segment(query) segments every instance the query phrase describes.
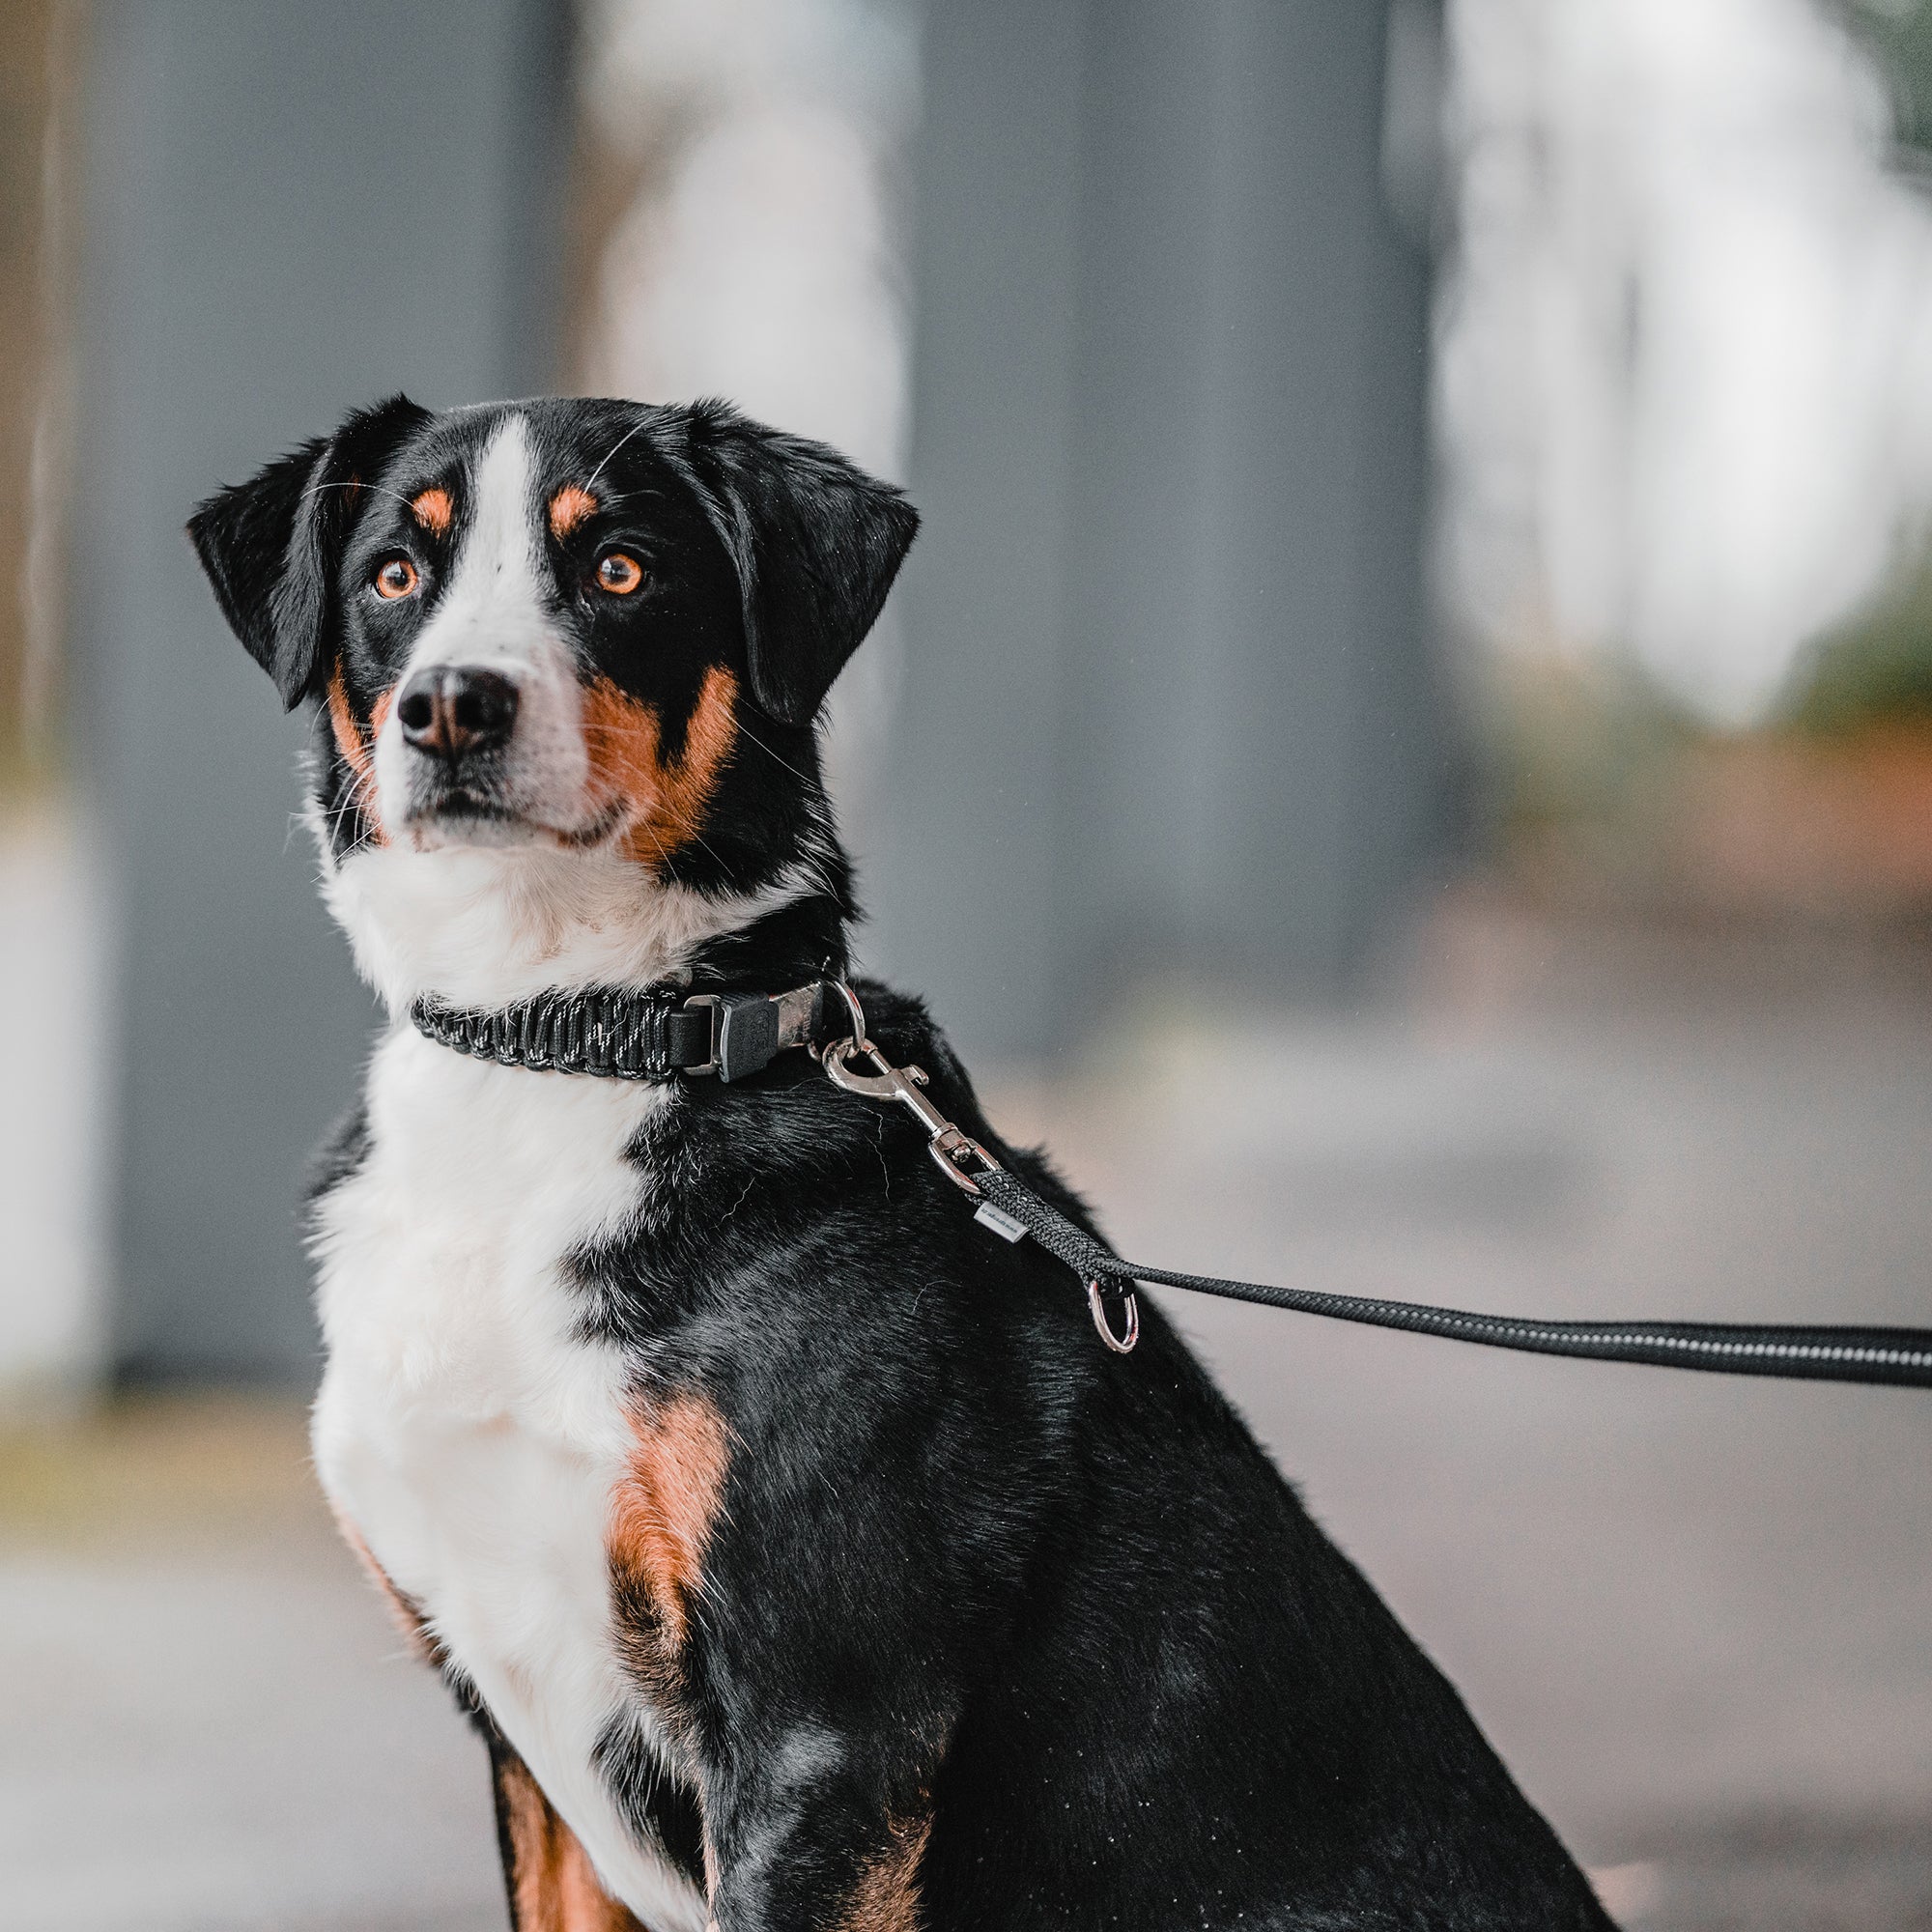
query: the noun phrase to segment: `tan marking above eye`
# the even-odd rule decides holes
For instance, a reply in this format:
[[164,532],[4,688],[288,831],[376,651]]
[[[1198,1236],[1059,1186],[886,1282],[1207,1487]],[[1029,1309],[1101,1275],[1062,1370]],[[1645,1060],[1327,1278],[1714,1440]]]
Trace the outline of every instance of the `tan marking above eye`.
[[418,587],[419,578],[415,565],[406,557],[392,557],[379,567],[372,582],[377,595],[386,601],[397,601],[410,595]]
[[548,515],[549,526],[554,538],[561,542],[597,511],[599,506],[598,499],[583,487],[573,484],[559,489],[550,499]]
[[626,596],[634,593],[642,584],[644,573],[636,559],[625,553],[612,552],[601,558],[597,567],[597,578],[600,587],[613,595]]
[[418,524],[425,529],[438,536],[445,535],[453,523],[453,503],[448,492],[440,487],[433,487],[422,492],[410,501],[410,507]]

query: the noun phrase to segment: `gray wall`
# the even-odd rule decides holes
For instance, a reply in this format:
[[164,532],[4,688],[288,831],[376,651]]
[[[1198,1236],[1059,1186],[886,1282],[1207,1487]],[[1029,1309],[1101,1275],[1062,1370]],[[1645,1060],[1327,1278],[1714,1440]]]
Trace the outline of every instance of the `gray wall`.
[[918,248],[913,487],[928,521],[902,590],[909,661],[868,893],[879,911],[872,954],[923,990],[969,1051],[1037,1054],[1074,1039],[1108,997],[1139,979],[1174,971],[1270,993],[1346,990],[1426,873],[1443,832],[1443,735],[1423,601],[1427,260],[1385,208],[1381,174],[1385,7],[1306,0],[976,0],[930,11]]
[[549,0],[129,0],[97,8],[91,101],[83,440],[74,543],[76,688],[81,763],[99,803],[119,895],[116,1360],[128,1375],[309,1375],[316,1348],[293,1214],[305,1155],[352,1094],[373,1012],[316,900],[307,835],[292,828],[301,730],[223,627],[181,530],[194,500],[364,403],[401,387],[433,406],[517,392],[545,382],[553,201],[566,44]]

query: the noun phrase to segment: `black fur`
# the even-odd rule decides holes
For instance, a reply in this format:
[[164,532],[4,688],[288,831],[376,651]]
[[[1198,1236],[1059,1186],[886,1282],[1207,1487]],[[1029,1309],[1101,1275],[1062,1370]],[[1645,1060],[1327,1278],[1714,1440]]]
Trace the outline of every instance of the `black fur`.
[[694,410],[690,425],[690,469],[737,570],[752,686],[767,714],[791,726],[810,725],[839,669],[873,623],[918,527],[918,515],[898,493],[880,489],[820,444],[753,426],[719,405]]
[[405,436],[429,421],[429,413],[401,395],[350,416],[332,438],[312,440],[270,466],[246,485],[222,491],[197,507],[187,529],[226,618],[251,655],[270,672],[287,709],[319,693],[329,660],[327,645],[336,615],[337,578],[344,537],[367,500],[366,485]]
[[[1496,1760],[1452,1690],[1313,1521],[1157,1311],[1146,1307],[1139,1350],[1118,1358],[1097,1345],[1077,1283],[1031,1242],[1012,1247],[976,1228],[903,1115],[859,1106],[796,1059],[751,1087],[690,1084],[632,1152],[652,1185],[631,1235],[576,1258],[586,1329],[623,1344],[650,1392],[703,1388],[739,1438],[689,1662],[691,1709],[710,1772],[703,1798],[728,1872],[733,1831],[752,1838],[785,1816],[782,1890],[722,1891],[720,1925],[826,1926],[893,1816],[933,1812],[919,1882],[929,1932],[983,1926],[1587,1928],[1607,1924],[1577,1868]],[[872,1036],[895,1062],[924,1065],[937,1105],[1083,1227],[1094,1223],[1040,1157],[1005,1146],[983,1116],[962,1070],[917,1004],[862,982]],[[836,1729],[838,1763],[804,1796],[778,1804],[759,1774],[804,1713]]]
[[[665,1662],[648,1601],[617,1591],[618,1629],[669,1745],[613,1723],[597,1763],[637,1830],[698,1883],[708,1835],[720,1932],[845,1925],[870,1874],[902,1863],[925,1932],[1009,1928],[1440,1928],[1440,1932],[1601,1932],[1609,1922],[1548,1827],[1518,1791],[1452,1690],[1311,1519],[1155,1308],[1133,1355],[1104,1351],[1071,1275],[1029,1241],[1013,1247],[978,1228],[906,1116],[838,1092],[800,1054],[746,1085],[686,1081],[627,1151],[640,1179],[634,1221],[567,1260],[582,1333],[623,1350],[640,1399],[700,1395],[729,1428],[729,1467],[683,1646]],[[666,856],[660,874],[705,891],[745,890],[805,863],[811,890],[692,960],[694,984],[776,990],[845,965],[852,893],[820,783],[811,721],[833,676],[872,621],[915,527],[910,507],[824,450],[749,425],[716,405],[685,411],[581,401],[529,405],[547,480],[601,469],[611,502],[553,553],[554,609],[585,670],[650,698],[675,744],[709,668],[739,673],[756,705],[689,849]],[[432,484],[458,497],[490,412],[427,419],[397,402],[344,431],[389,444],[339,510],[312,517],[296,481],[347,461],[343,437],[308,448],[198,512],[194,533],[226,613],[288,697],[341,680],[356,720],[369,722],[437,592],[443,556],[398,504]],[[965,1073],[917,1002],[863,982],[871,1035],[894,1060],[926,1067],[935,1103],[1083,1227],[1093,1222],[1038,1155],[1007,1147],[984,1118]],[[601,547],[619,541],[648,559],[651,598],[610,610],[575,590]],[[367,835],[343,755],[323,728],[316,781],[340,859]],[[376,608],[360,587],[398,550],[422,572],[426,591],[408,613]],[[356,1122],[319,1172],[325,1189],[370,1156]]]

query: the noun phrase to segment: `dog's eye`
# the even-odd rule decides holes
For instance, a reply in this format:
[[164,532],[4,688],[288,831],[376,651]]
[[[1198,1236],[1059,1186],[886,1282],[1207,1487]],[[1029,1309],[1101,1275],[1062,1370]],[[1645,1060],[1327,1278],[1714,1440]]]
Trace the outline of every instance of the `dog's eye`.
[[602,557],[597,566],[596,576],[600,587],[613,595],[626,596],[636,592],[643,582],[644,573],[635,558],[625,553],[611,552]]
[[387,559],[378,569],[371,583],[377,595],[386,601],[395,601],[409,596],[417,588],[419,581],[417,570],[410,559],[398,556]]

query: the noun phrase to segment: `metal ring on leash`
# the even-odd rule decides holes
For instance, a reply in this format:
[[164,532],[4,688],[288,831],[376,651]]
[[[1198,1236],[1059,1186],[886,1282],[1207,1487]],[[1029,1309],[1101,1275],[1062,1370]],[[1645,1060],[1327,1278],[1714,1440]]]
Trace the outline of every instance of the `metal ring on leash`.
[[1139,1339],[1139,1319],[1137,1297],[1132,1291],[1125,1292],[1126,1326],[1123,1337],[1116,1337],[1105,1308],[1101,1283],[1096,1277],[1087,1282],[1090,1309],[1095,1328],[1108,1349],[1119,1355],[1132,1352]]
[[851,986],[841,980],[831,982],[849,1011],[853,1032],[851,1050],[871,1055],[877,1061],[879,1057],[868,1038],[866,1030],[866,1018],[863,1008]]

